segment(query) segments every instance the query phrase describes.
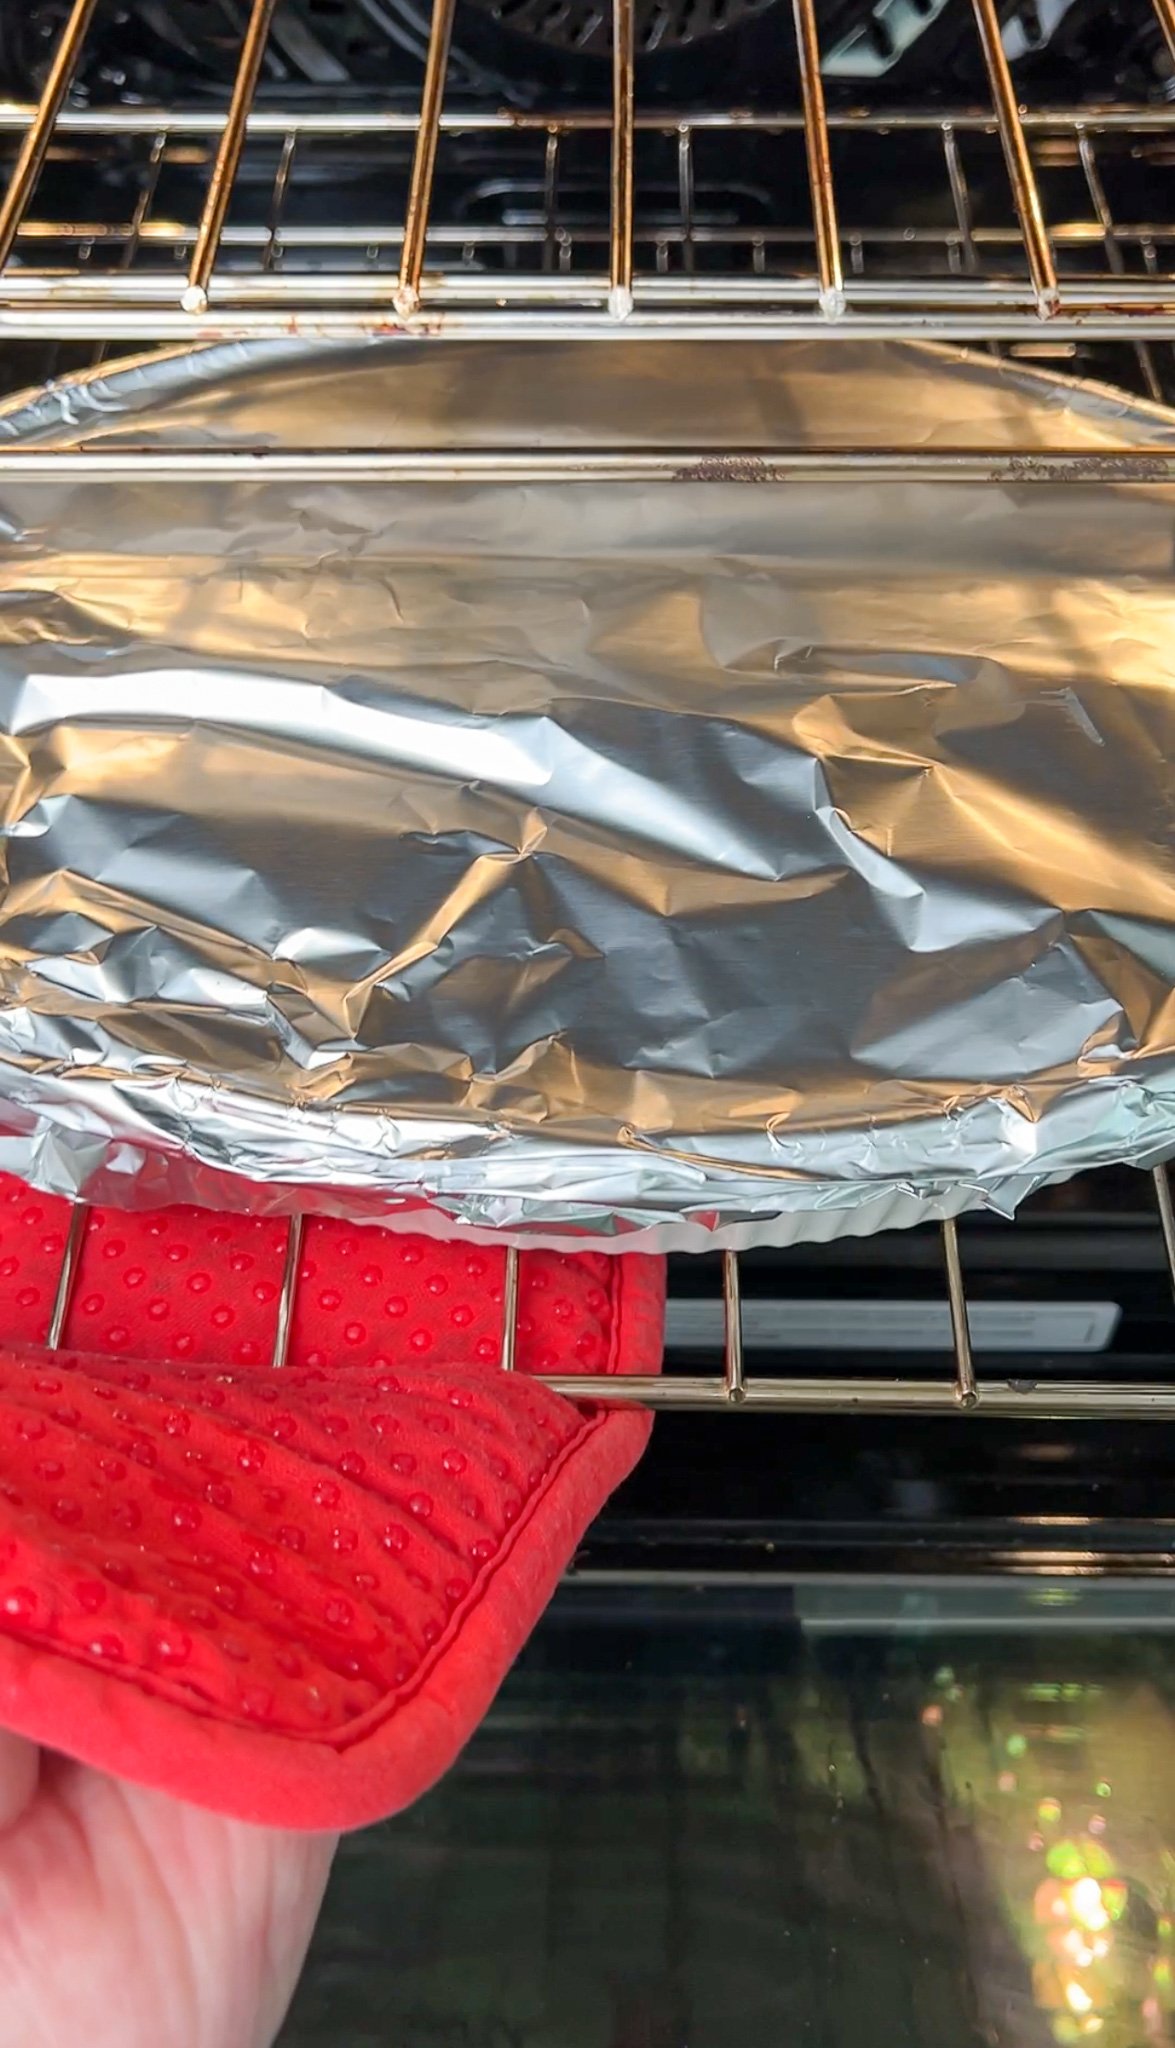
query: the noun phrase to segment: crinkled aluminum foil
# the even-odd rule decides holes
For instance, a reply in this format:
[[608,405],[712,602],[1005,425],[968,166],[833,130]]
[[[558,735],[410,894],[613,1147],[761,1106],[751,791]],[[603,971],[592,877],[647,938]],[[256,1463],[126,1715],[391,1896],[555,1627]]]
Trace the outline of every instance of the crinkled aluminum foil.
[[[688,1245],[778,1237],[811,1210],[849,1227],[982,1199],[1007,1209],[1043,1179],[1123,1157],[1149,1164],[1175,1150],[1174,493],[1159,482],[1127,488],[1093,483],[695,482],[548,485],[0,480],[0,718],[5,866],[0,941],[0,1162],[48,1188],[131,1202],[196,1199],[414,1221],[426,1199],[436,1226]],[[290,342],[153,358],[14,403],[0,433],[19,440],[263,446],[1046,446],[1103,452],[1173,440],[1169,416],[1101,391],[926,348],[859,344],[485,348],[390,342],[316,351]]]

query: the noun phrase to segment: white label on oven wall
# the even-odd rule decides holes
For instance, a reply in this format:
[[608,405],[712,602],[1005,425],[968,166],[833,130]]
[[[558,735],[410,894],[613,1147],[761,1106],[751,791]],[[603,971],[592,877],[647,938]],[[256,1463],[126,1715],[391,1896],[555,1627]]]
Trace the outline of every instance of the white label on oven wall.
[[[742,1308],[744,1343],[749,1349],[855,1351],[950,1351],[952,1344],[950,1316],[946,1301],[744,1298]],[[969,1302],[972,1343],[978,1351],[1034,1353],[1046,1352],[1093,1353],[1107,1348],[1121,1320],[1121,1307],[1111,1301]],[[675,1299],[668,1303],[667,1340],[669,1346],[687,1350],[721,1348],[724,1315],[720,1299]]]

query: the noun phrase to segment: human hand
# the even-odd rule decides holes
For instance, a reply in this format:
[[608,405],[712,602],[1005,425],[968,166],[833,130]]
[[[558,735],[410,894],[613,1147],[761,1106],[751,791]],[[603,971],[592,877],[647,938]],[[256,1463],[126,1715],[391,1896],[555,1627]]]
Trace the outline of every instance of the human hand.
[[112,1777],[0,1731],[0,2048],[267,2048],[277,2033],[302,1966],[326,1885],[337,1836],[292,1833],[231,1820]]

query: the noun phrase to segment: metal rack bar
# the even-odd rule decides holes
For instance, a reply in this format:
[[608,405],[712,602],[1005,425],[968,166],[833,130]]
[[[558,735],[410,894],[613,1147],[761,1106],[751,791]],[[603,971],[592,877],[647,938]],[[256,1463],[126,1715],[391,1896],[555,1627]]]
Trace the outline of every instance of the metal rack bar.
[[1026,134],[1002,40],[1002,32],[995,0],[973,0],[974,11],[1017,214],[1021,224],[1031,280],[1042,314],[1050,313],[1058,303],[1057,279]]
[[979,1398],[973,1359],[965,1285],[958,1240],[957,1224],[953,1217],[943,1221],[942,1233],[952,1332],[956,1364],[955,1397],[964,1409],[976,1406]]
[[694,192],[695,186],[693,162],[692,134],[688,126],[682,126],[678,132],[677,162],[678,172],[678,200],[681,219],[681,242],[683,262],[688,271],[693,271],[696,262],[694,236]]
[[78,63],[96,0],[76,0],[59,39],[40,100],[32,115],[0,206],[0,272],[7,266],[23,217],[38,181],[58,117]]
[[[165,132],[157,131],[153,138],[147,164],[146,174],[135,204],[120,253],[120,263],[124,272],[131,269],[143,238],[150,211],[154,202],[167,150],[168,140]],[[24,226],[27,234],[30,225],[26,219]],[[86,239],[101,240],[100,234]]]
[[[137,348],[149,342],[191,343],[297,337],[338,340],[399,335],[445,339],[533,342],[542,339],[592,342],[617,333],[616,323],[606,308],[607,281],[602,282],[597,310],[590,292],[573,295],[584,302],[564,307],[499,294],[496,307],[459,302],[401,320],[389,319],[387,306],[347,305],[345,290],[334,307],[312,294],[291,304],[221,306],[196,316],[149,300],[87,305],[84,300],[38,302],[29,297],[13,307],[0,295],[0,338],[125,341]],[[750,292],[731,292],[728,302],[654,302],[652,275],[643,278],[634,309],[624,324],[626,336],[715,343],[738,338],[775,342],[841,336],[859,341],[922,338],[962,345],[1029,344],[1040,335],[1040,324],[1006,309],[985,319],[973,302],[933,314],[856,311],[834,324],[799,307],[749,304]],[[1136,320],[1126,302],[1103,318],[1079,309],[1048,324],[1054,342],[1130,342],[1143,317],[1151,340],[1175,340],[1175,301],[1164,291],[1149,318],[1141,306]],[[372,299],[371,276],[354,280],[355,296]]]
[[729,1251],[723,1255],[724,1345],[724,1387],[727,1400],[736,1405],[743,1401],[746,1393],[741,1305],[741,1282],[737,1255]]
[[721,1377],[671,1375],[661,1377],[619,1376],[534,1375],[536,1382],[572,1400],[649,1407],[655,1410],[712,1410],[717,1413],[923,1414],[1044,1419],[1149,1419],[1175,1421],[1175,1386],[1087,1381],[1014,1381],[983,1378],[981,1402],[967,1410],[958,1402],[952,1381],[850,1377],[750,1378],[738,1407],[731,1404]]
[[[1078,152],[1087,189],[1102,231],[1107,263],[1116,277],[1124,277],[1128,272],[1117,227],[1114,221],[1091,136],[1083,130],[1078,135]],[[1135,344],[1136,356],[1147,394],[1154,402],[1163,402],[1163,391],[1149,344],[1140,340]]]
[[[996,224],[972,225],[968,229],[877,224],[848,231],[857,254],[873,250],[956,250],[975,259],[968,284],[961,286],[955,272],[895,281],[854,272],[851,297],[909,301],[914,292],[927,306],[954,301],[1035,306],[1030,286],[1005,276],[979,276],[979,255],[1020,249],[1019,231]],[[266,221],[226,225],[221,238],[222,252],[266,252],[275,229],[290,252],[368,251],[374,243],[399,243],[401,229],[394,220],[356,225],[284,224],[271,207]],[[65,254],[83,244],[121,246],[138,231],[140,241],[172,250],[192,240],[190,224],[172,219],[146,220],[141,193],[127,221],[73,219],[64,224],[29,216],[21,225],[22,244],[63,244]],[[802,250],[811,237],[800,225],[714,224],[690,218],[684,209],[679,220],[662,221],[655,230],[656,242],[683,247],[690,242],[722,247]],[[438,248],[523,250],[544,245],[563,231],[545,219],[470,227],[464,222],[432,222],[428,234]],[[1120,253],[1122,244],[1175,239],[1175,221],[1107,221],[1096,214],[1092,220],[1059,222],[1052,235],[1058,247],[1076,250],[1104,246],[1109,233]],[[71,279],[57,267],[26,265],[6,281],[6,293],[26,296],[52,288],[93,296],[106,289],[107,279]],[[289,297],[292,288],[320,294],[333,282],[313,275],[267,282],[229,272],[223,281],[225,299],[256,291],[259,298]],[[670,280],[665,290],[687,297],[745,289],[738,273],[713,280]],[[755,292],[817,303],[810,279],[781,275]],[[1154,304],[1155,284],[1113,266],[1127,297],[1147,306]],[[502,278],[473,272],[450,283],[469,293],[502,296]],[[574,239],[582,248],[606,247],[611,230],[586,223],[577,228]],[[1090,301],[1091,283],[1075,278],[1070,289],[1075,303]],[[132,288],[146,296],[168,281],[158,273]],[[517,288],[548,290],[540,277],[521,271]],[[357,280],[343,271],[338,286],[344,298]],[[562,289],[594,291],[597,282],[590,277]]]
[[[932,276],[855,278],[845,295],[859,319],[877,307],[916,325],[954,314],[999,319],[1002,309],[1034,314],[1036,301],[1030,287],[1012,277],[939,273]],[[110,307],[126,303],[147,314],[154,303],[175,304],[173,279],[165,272],[89,276],[62,269],[23,267],[4,278],[2,301],[11,308],[32,303]],[[356,300],[373,302],[386,290],[383,274],[351,270],[268,277],[261,272],[225,272],[217,287],[217,307],[265,308],[318,307],[343,314]],[[767,277],[730,273],[641,280],[646,304],[699,304],[708,312],[750,304],[815,312],[819,309],[816,281],[787,274]],[[511,277],[457,269],[440,275],[430,283],[430,297],[456,305],[484,303],[553,307],[602,299],[608,288],[605,272],[555,280],[523,269]],[[1128,333],[1132,314],[1161,317],[1175,305],[1175,272],[1113,277],[1112,305],[1098,279],[1072,277],[1048,332],[1052,336],[1066,319],[1107,326],[1120,336]],[[439,224],[431,232],[448,249],[543,246],[546,230],[537,223],[507,230]],[[330,233],[310,227],[287,229],[282,237],[292,250],[366,250],[373,238],[393,239],[397,230],[391,225]],[[695,222],[693,240],[742,248],[801,248],[806,236],[792,227],[720,230]],[[100,222],[67,226],[29,221],[21,238],[68,244],[124,240],[124,229]],[[879,229],[854,233],[854,241],[880,249],[946,247],[961,236],[950,233]],[[1116,224],[1118,241],[1175,241],[1174,222]],[[1056,239],[1075,250],[1104,241],[1103,227],[1095,221],[1063,225]],[[269,239],[268,226],[241,226],[225,232],[225,248],[262,252]],[[1017,236],[997,226],[972,230],[975,250],[1015,252]],[[173,247],[191,238],[180,223],[144,223],[141,239]],[[576,235],[583,246],[604,246],[607,232],[588,228]],[[657,230],[657,239],[681,244],[684,230],[671,224]]]
[[506,1250],[504,1266],[502,1336],[499,1364],[502,1371],[513,1372],[515,1368],[517,1336],[519,1257],[516,1247],[510,1245]]
[[270,1363],[272,1369],[283,1369],[287,1362],[296,1290],[300,1269],[304,1221],[300,1214],[289,1219],[286,1245]]
[[277,170],[275,174],[265,232],[265,243],[262,259],[263,268],[268,271],[272,270],[277,260],[279,250],[283,213],[299,139],[295,132],[289,132],[284,136]]
[[227,115],[220,139],[181,301],[184,310],[199,313],[208,309],[208,290],[246,138],[248,118],[254,100],[276,0],[253,0]]
[[78,1202],[72,1207],[61,1263],[59,1268],[46,1339],[47,1348],[56,1349],[60,1346],[68,1317],[83,1242],[89,1215],[88,1204]]
[[1173,1295],[1175,1295],[1175,1208],[1167,1169],[1165,1165],[1154,1169],[1153,1182],[1167,1268]]
[[543,195],[543,268],[546,273],[554,269],[557,244],[556,225],[558,208],[560,132],[556,126],[547,132],[544,149]]
[[969,188],[958,145],[956,128],[952,122],[946,122],[942,132],[944,154],[953,209],[959,232],[962,252],[967,270],[973,275],[979,269]]
[[[602,304],[608,291],[607,276],[593,269],[553,279],[548,267],[529,268],[520,259],[571,241],[564,229],[548,234],[537,220],[477,230],[439,222],[429,229],[430,242],[458,259],[429,280],[430,315],[444,307],[509,307],[516,311]],[[269,224],[226,229],[221,249],[261,257],[258,271],[224,271],[217,282],[216,308],[258,312],[278,304],[292,314],[335,311],[342,318],[356,305],[380,310],[385,329],[400,324],[387,318],[387,270],[372,266],[372,249],[400,239],[396,226],[329,234],[315,227],[279,228],[285,255],[348,254],[368,257],[367,267],[273,275],[265,257],[271,241]],[[102,243],[123,254],[133,228],[119,223],[71,223],[67,230],[31,220],[22,232],[22,245],[49,244],[49,263],[25,265],[5,282],[1,301],[9,311],[80,307],[151,311],[175,306],[174,280],[158,268],[129,275],[83,269],[87,254]],[[996,319],[1012,308],[1024,326],[1036,303],[1028,287],[1012,278],[981,276],[978,265],[965,274],[955,267],[917,281],[868,275],[854,267],[842,308],[858,321],[878,314],[932,326],[943,318]],[[641,312],[672,306],[739,315],[742,307],[799,312],[813,325],[826,325],[815,280],[799,275],[731,270],[699,276],[686,272],[642,275]],[[1108,271],[1120,296],[1107,308],[1096,283],[1074,276],[1047,333],[1050,340],[1066,321],[1112,326],[1126,340],[1136,314],[1161,317],[1175,304],[1173,279],[1156,268],[1147,278]],[[799,257],[807,236],[796,228],[719,230],[701,221],[688,236],[683,225],[669,223],[654,231],[658,248],[722,247],[741,265],[754,251]],[[967,253],[959,234],[878,229],[849,236],[855,258],[896,250]],[[1077,253],[1105,240],[1102,229],[1093,223],[1068,223],[1057,232],[1057,243]],[[1005,230],[988,227],[974,231],[970,247],[988,257],[1015,250],[1017,243]],[[173,249],[190,238],[171,222],[142,224],[141,242]],[[1157,230],[1142,222],[1114,229],[1115,241],[1152,246],[1156,235],[1175,239],[1175,225]],[[507,282],[498,268],[469,268],[479,252],[491,256],[502,250],[512,262]],[[607,232],[583,227],[574,238],[581,249],[604,248]],[[1025,330],[1043,343],[1039,321]],[[77,272],[63,270],[63,261],[77,261]]]
[[[167,150],[167,135],[158,131],[153,140],[143,184],[140,190],[120,253],[119,266],[123,272],[130,272],[136,259],[149,213],[154,200]],[[96,367],[106,360],[111,346],[109,339],[103,339],[95,351],[91,367]]]
[[1175,482],[1175,451],[1159,446],[1106,455],[1039,450],[980,452],[937,450],[739,450],[730,454],[706,450],[552,450],[510,451],[356,450],[111,447],[99,443],[90,448],[0,447],[0,479],[30,483],[103,482],[126,477],[144,483],[318,480],[343,483],[547,483],[605,482],[763,485],[802,477],[823,482],[913,482],[928,484],[1026,483],[1168,488]]
[[612,74],[613,108],[610,167],[610,280],[608,306],[613,319],[627,318],[633,304],[634,218],[635,15],[634,0],[612,0]]
[[836,318],[844,308],[844,278],[832,170],[830,140],[821,75],[819,42],[814,0],[793,0],[804,122],[805,143],[815,236],[821,308],[830,317]]
[[413,313],[420,304],[420,287],[427,241],[429,213],[441,124],[442,102],[456,0],[433,0],[419,119],[404,228],[398,284],[394,297],[395,308],[403,316]]
[[[358,106],[344,112],[255,105],[246,121],[249,138],[281,140],[291,129],[301,137],[322,139],[417,134],[420,114],[376,106]],[[227,116],[211,107],[116,105],[92,108],[63,108],[55,125],[55,137],[79,135],[123,137],[166,130],[171,138],[221,136]],[[1094,132],[1163,137],[1175,130],[1175,103],[1162,102],[1144,106],[1092,102],[1078,106],[1019,107],[1018,120],[1026,134],[1072,134],[1080,124]],[[888,107],[825,107],[828,130],[882,134],[937,131],[947,123],[959,133],[998,134],[998,121],[990,107],[919,108],[899,105]],[[804,112],[785,105],[760,109],[634,109],[634,130],[673,134],[685,125],[693,133],[733,130],[768,134],[803,131]],[[611,110],[517,111],[459,109],[441,113],[441,133],[556,131],[563,134],[611,129]],[[37,105],[0,99],[0,133],[22,133],[35,122]]]
[[1153,7],[1169,52],[1173,60],[1175,60],[1175,0],[1152,0]]

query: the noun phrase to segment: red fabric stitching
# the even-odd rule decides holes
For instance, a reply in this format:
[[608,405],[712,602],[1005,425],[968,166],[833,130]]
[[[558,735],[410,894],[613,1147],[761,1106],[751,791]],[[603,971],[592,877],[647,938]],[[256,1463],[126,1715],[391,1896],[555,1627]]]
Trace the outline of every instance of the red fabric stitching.
[[[295,1366],[272,1375],[265,1321],[238,1318],[242,1289],[261,1288],[253,1308],[275,1314],[285,1226],[175,1209],[138,1219],[100,1210],[90,1221],[70,1320],[126,1347],[119,1359],[0,1352],[0,1701],[11,1724],[80,1754],[122,1756],[129,1697],[142,1699],[141,1775],[189,1789],[205,1752],[197,1721],[224,1747],[210,1802],[259,1818],[369,1810],[375,1783],[392,1805],[419,1789],[411,1771],[464,1738],[603,1494],[640,1450],[649,1422],[639,1411],[586,1413],[526,1382],[526,1370],[655,1370],[664,1269],[655,1259],[525,1253],[520,1263],[519,1372],[509,1381],[484,1361],[500,1343],[502,1254],[323,1222],[305,1232]],[[0,1319],[44,1327],[68,1217],[64,1207],[0,1181]],[[241,1368],[226,1374],[165,1362],[176,1338],[198,1327]],[[400,1349],[355,1305],[382,1294],[389,1272],[402,1302]],[[301,1778],[294,1756],[353,1753],[355,1770],[329,1789]],[[193,1319],[185,1293],[156,1281],[161,1260],[185,1276],[203,1276],[194,1296],[212,1312]],[[260,1747],[280,1760],[260,1790],[232,1762]],[[198,1594],[210,1584],[241,1611],[228,1621]],[[194,1695],[166,1667],[180,1640]],[[311,1681],[323,1719],[310,1726],[300,1704]],[[402,1550],[377,1548],[376,1530],[403,1532]],[[280,1676],[283,1642],[300,1668],[297,1681]],[[119,1573],[143,1576],[144,1585],[109,1583]]]

